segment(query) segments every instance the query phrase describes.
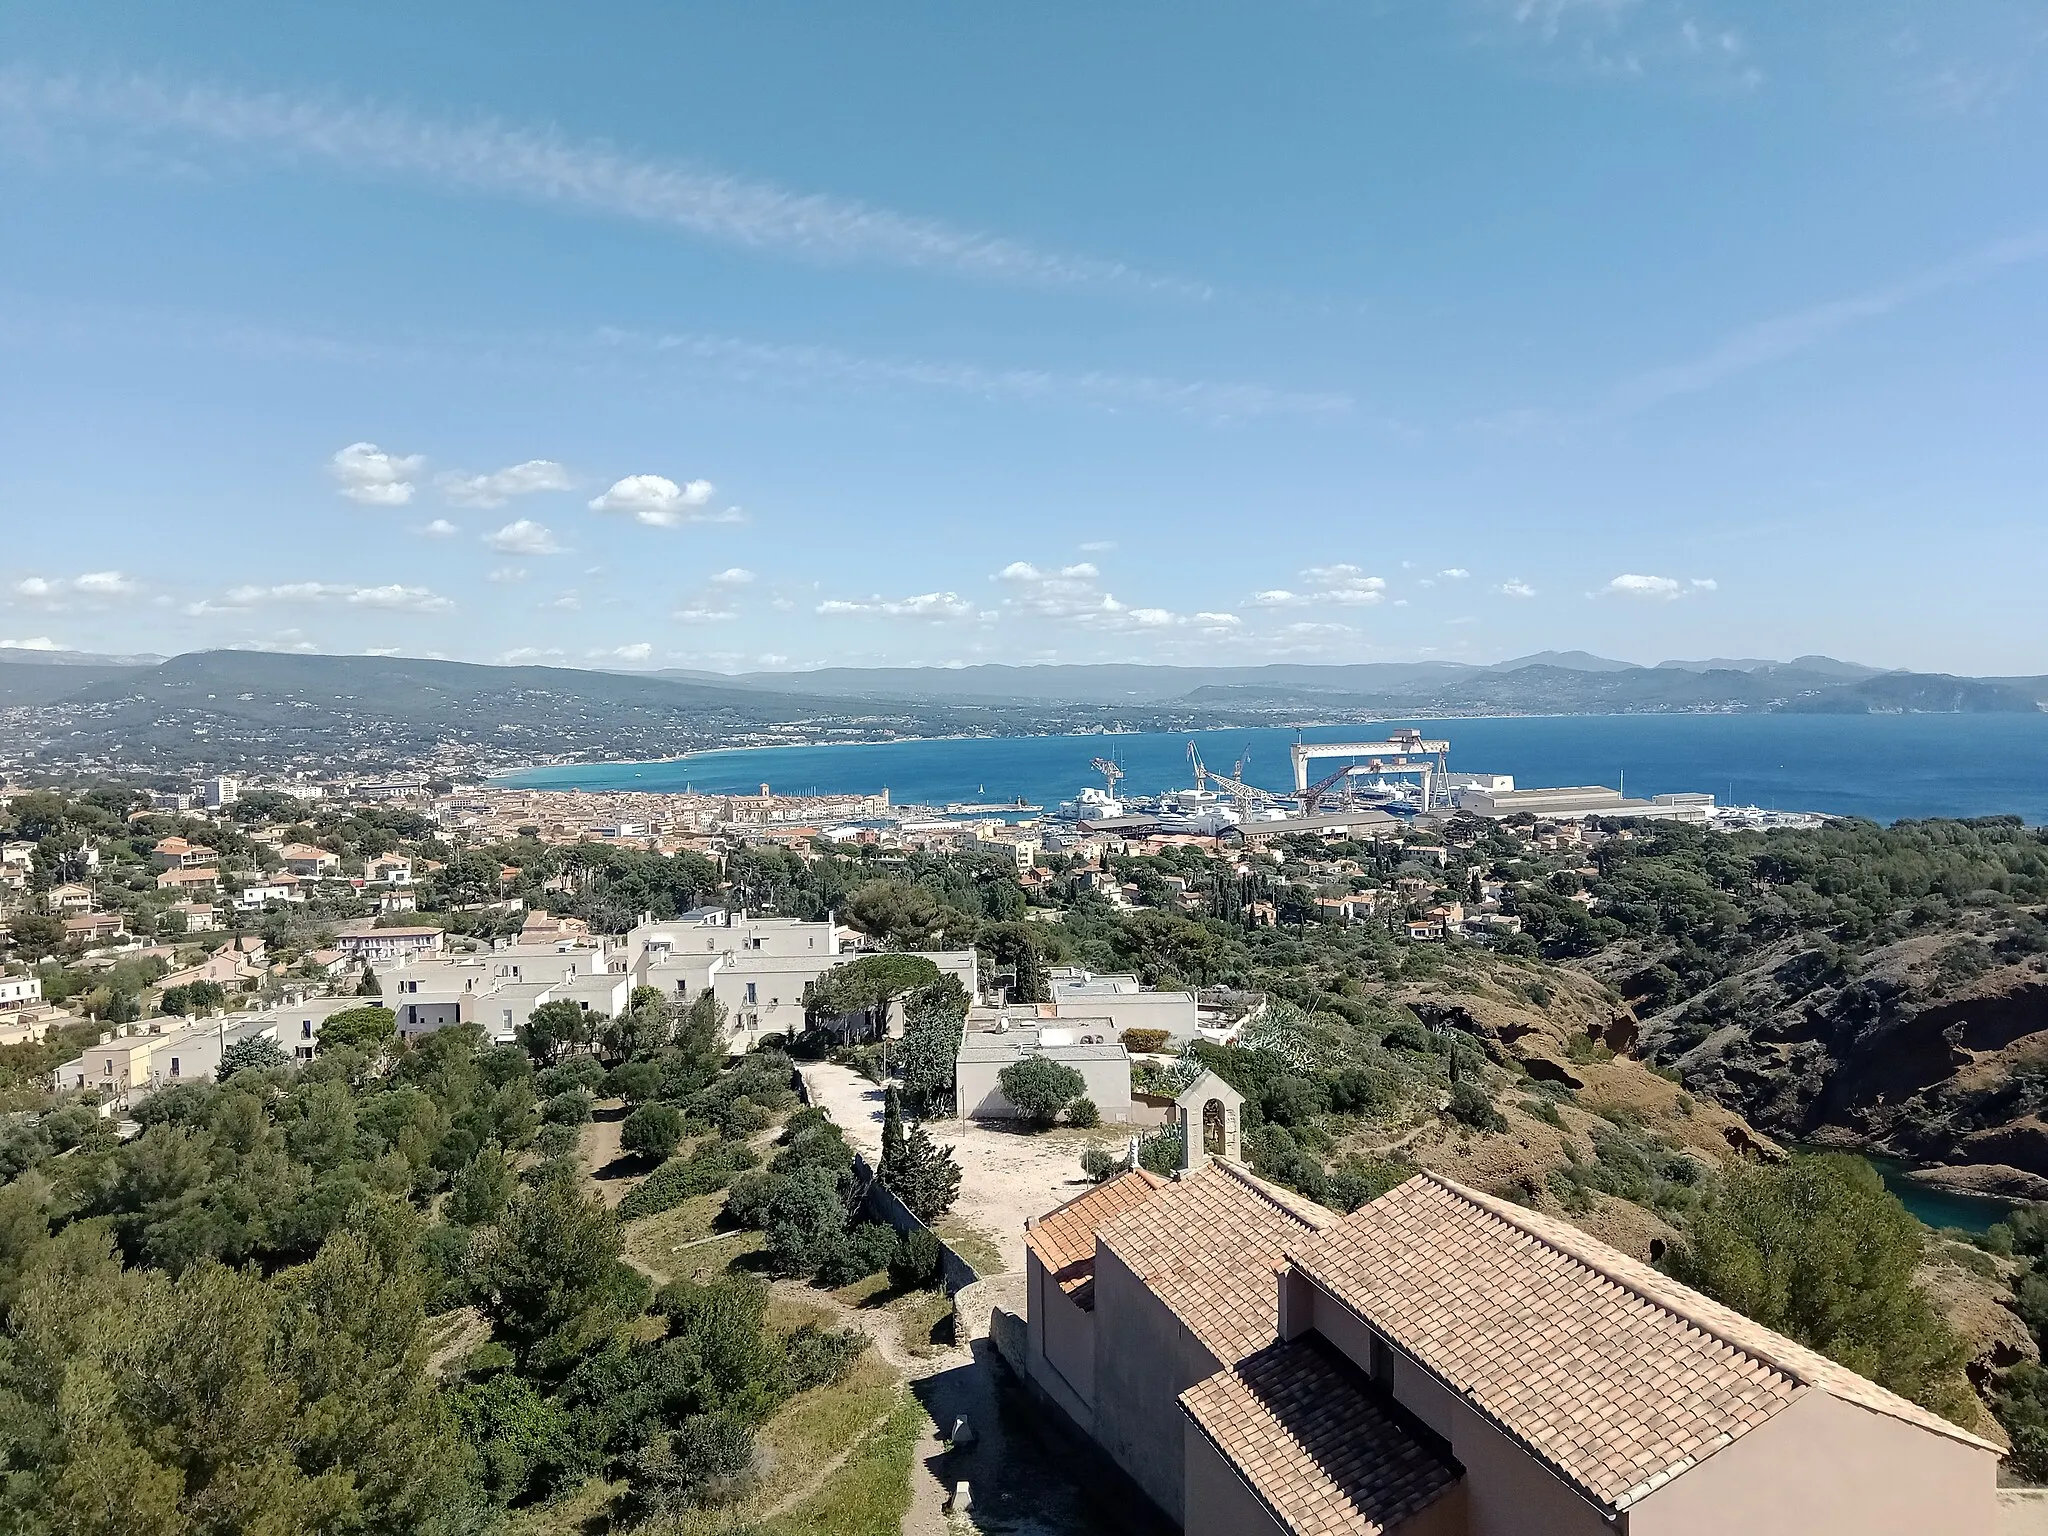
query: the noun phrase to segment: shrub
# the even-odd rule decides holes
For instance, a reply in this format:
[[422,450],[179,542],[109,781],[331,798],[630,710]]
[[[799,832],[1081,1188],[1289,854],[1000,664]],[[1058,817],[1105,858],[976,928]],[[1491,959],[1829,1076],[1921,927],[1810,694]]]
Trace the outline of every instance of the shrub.
[[1068,1103],[1083,1094],[1086,1084],[1081,1074],[1071,1066],[1042,1056],[1033,1056],[1000,1070],[998,1080],[1003,1096],[1028,1120],[1043,1127],[1051,1125]]
[[1353,1065],[1340,1071],[1329,1081],[1327,1091],[1330,1108],[1337,1113],[1360,1114],[1369,1112],[1386,1103],[1395,1096],[1385,1074],[1371,1071]]
[[713,1119],[722,1136],[736,1139],[751,1135],[767,1128],[772,1121],[770,1112],[745,1095],[740,1095],[714,1110]]
[[1471,1082],[1461,1080],[1452,1086],[1447,1112],[1451,1117],[1476,1130],[1488,1132],[1498,1132],[1506,1129],[1506,1122],[1485,1092]]
[[887,1265],[892,1288],[904,1292],[936,1288],[943,1273],[942,1247],[933,1233],[923,1228],[914,1228],[901,1236]]
[[1091,1098],[1084,1096],[1074,1099],[1067,1107],[1066,1114],[1068,1125],[1079,1128],[1093,1128],[1101,1122],[1098,1108]]
[[613,1069],[602,1081],[606,1095],[618,1097],[636,1105],[657,1097],[662,1085],[663,1075],[660,1066],[653,1061],[635,1060]]
[[548,1099],[542,1107],[542,1117],[547,1123],[569,1126],[579,1125],[591,1121],[593,1100],[588,1089],[577,1087],[556,1094]]
[[1082,1152],[1080,1159],[1080,1165],[1083,1172],[1091,1181],[1098,1184],[1107,1181],[1118,1168],[1119,1161],[1103,1148],[1091,1145]]
[[544,1160],[566,1159],[580,1145],[580,1132],[576,1126],[557,1122],[551,1122],[542,1126],[534,1144],[536,1149]]
[[[829,1167],[810,1165],[774,1177],[765,1215],[769,1262],[776,1272],[788,1276],[814,1276],[845,1242],[848,1213],[837,1174]],[[875,1263],[877,1270],[886,1262],[886,1256]]]
[[864,1221],[853,1226],[824,1255],[816,1270],[816,1281],[828,1287],[848,1285],[888,1268],[896,1256],[899,1239],[892,1228],[880,1222]]
[[535,1092],[544,1099],[580,1088],[593,1092],[603,1084],[607,1075],[602,1065],[594,1056],[578,1056],[560,1065],[550,1067],[535,1076]]
[[[779,1182],[776,1176],[764,1170],[756,1169],[736,1177],[728,1187],[724,1209],[727,1217],[740,1226],[757,1229],[765,1228],[768,1217],[768,1208]],[[662,1169],[649,1179],[660,1177]]]
[[1412,1019],[1402,1019],[1396,1023],[1381,1042],[1388,1048],[1418,1053],[1433,1054],[1436,1049],[1436,1044],[1426,1027]]
[[625,1196],[617,1209],[622,1221],[660,1213],[693,1198],[713,1192],[730,1184],[736,1176],[758,1166],[758,1154],[743,1143],[713,1140],[699,1146],[686,1158],[670,1158]]
[[1164,1047],[1170,1038],[1169,1032],[1161,1029],[1132,1028],[1121,1032],[1120,1041],[1131,1054],[1156,1053]]
[[1176,1125],[1165,1127],[1140,1141],[1139,1162],[1141,1167],[1161,1176],[1171,1175],[1179,1168],[1183,1153],[1180,1129]]
[[643,1103],[629,1114],[621,1128],[621,1146],[624,1151],[648,1158],[665,1158],[673,1152],[683,1133],[683,1116],[674,1106],[660,1102]]
[[791,1394],[836,1384],[845,1378],[855,1362],[868,1346],[867,1336],[855,1328],[824,1330],[813,1324],[804,1324],[784,1340],[786,1385]]

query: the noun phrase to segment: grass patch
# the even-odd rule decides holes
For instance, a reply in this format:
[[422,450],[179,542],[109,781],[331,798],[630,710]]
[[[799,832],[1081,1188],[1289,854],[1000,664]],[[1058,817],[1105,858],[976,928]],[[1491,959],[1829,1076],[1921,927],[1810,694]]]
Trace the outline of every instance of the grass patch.
[[[756,1443],[764,1478],[749,1497],[737,1505],[686,1511],[660,1527],[665,1536],[764,1536],[768,1533],[895,1536],[909,1501],[911,1452],[926,1421],[922,1409],[883,1362],[870,1350],[842,1383],[800,1396],[760,1430]],[[769,1521],[766,1516],[850,1447],[857,1447],[847,1461],[805,1498]],[[568,1536],[573,1526],[561,1523],[508,1532],[508,1536]]]
[[744,1228],[721,1234],[715,1225],[725,1203],[722,1191],[695,1198],[655,1215],[625,1222],[623,1230],[625,1256],[650,1272],[669,1278],[703,1271],[718,1272],[740,1255],[760,1249],[766,1241],[761,1233]]
[[941,1219],[933,1231],[983,1277],[1003,1273],[1006,1267],[1000,1249],[994,1239],[983,1231],[955,1215],[949,1214]]
[[941,1353],[952,1345],[954,1311],[951,1299],[941,1289],[908,1293],[892,1304],[891,1309],[905,1348],[912,1356],[924,1358]]
[[883,1270],[828,1293],[849,1307],[863,1307],[880,1304],[886,1297],[891,1284],[888,1272]]
[[911,1464],[915,1447],[927,1421],[924,1410],[908,1392],[899,1392],[899,1400],[880,1429],[863,1440],[845,1465],[812,1497],[759,1528],[761,1536],[813,1536],[822,1531],[837,1536],[897,1536],[910,1503]]
[[504,1536],[580,1536],[583,1532],[608,1530],[612,1527],[613,1505],[627,1492],[627,1482],[593,1478],[551,1502],[510,1512],[503,1528]]

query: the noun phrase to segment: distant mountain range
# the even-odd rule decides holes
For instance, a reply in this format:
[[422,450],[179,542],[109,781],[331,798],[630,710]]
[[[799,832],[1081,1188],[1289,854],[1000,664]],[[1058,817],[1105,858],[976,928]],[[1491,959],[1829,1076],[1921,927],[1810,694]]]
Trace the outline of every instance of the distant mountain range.
[[1720,659],[1641,666],[1579,652],[1545,652],[1484,667],[1450,662],[1190,667],[1128,665],[827,669],[798,673],[611,672],[370,657],[209,651],[160,660],[10,649],[0,653],[0,756],[46,764],[170,772],[206,766],[349,767],[491,764],[538,757],[647,758],[718,746],[959,734],[1012,735],[1084,730],[1176,730],[1239,725],[1470,715],[1716,712],[1893,713],[2039,712],[2048,698],[2048,678],[1975,678],[1887,671],[1814,655],[1787,662]]
[[1408,713],[1536,712],[1561,713],[1728,708],[1853,710],[1950,712],[2035,711],[2048,696],[2048,678],[1977,679],[1895,672],[1812,654],[1786,662],[1759,659],[1662,662],[1648,667],[1576,651],[1539,653],[1488,665],[1440,662],[1204,667],[1126,665],[1028,666],[981,665],[956,668],[829,668],[797,673],[710,674],[669,670],[655,675],[767,691],[795,689],[825,697],[991,704],[1047,702],[1168,706],[1204,701],[1268,709],[1329,707]]

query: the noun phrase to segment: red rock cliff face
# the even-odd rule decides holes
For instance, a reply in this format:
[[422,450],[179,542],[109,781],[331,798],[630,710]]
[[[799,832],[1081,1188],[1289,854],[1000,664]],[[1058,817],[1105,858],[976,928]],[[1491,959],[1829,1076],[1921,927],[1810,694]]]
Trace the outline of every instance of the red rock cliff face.
[[1998,1163],[2048,1177],[2048,975],[2027,965],[2005,966],[1958,986],[1942,986],[1917,959],[1918,945],[1877,953],[1860,976],[1803,992],[1780,980],[1788,967],[1761,968],[1742,977],[1743,1004],[1731,1020],[1688,1049],[1672,1052],[1674,1037],[1683,1044],[1683,1020],[1663,1016],[1645,1025],[1645,1048],[1676,1064],[1688,1086],[1737,1110],[1771,1134],[1798,1140],[1837,1133],[1917,1159],[1950,1163]]

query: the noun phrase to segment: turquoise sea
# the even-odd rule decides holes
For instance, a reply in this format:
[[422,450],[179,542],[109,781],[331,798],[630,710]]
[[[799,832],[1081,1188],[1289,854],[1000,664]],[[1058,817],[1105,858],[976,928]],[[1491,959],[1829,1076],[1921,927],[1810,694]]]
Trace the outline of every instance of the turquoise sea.
[[1186,744],[1194,739],[1208,765],[1225,772],[1246,756],[1245,778],[1277,790],[1291,788],[1288,746],[1296,737],[1327,741],[1377,737],[1402,724],[1450,741],[1452,770],[1513,774],[1519,787],[1624,783],[1630,796],[1701,790],[1728,802],[1860,816],[1878,820],[2013,814],[2035,825],[2048,823],[2048,714],[1874,716],[1740,715],[1648,715],[1419,720],[1308,728],[943,740],[717,751],[661,763],[564,765],[520,771],[499,782],[538,787],[744,793],[767,783],[778,793],[888,791],[898,804],[1025,799],[1048,809],[1099,779],[1090,759],[1110,756],[1125,769],[1124,792],[1153,793],[1191,783]]

